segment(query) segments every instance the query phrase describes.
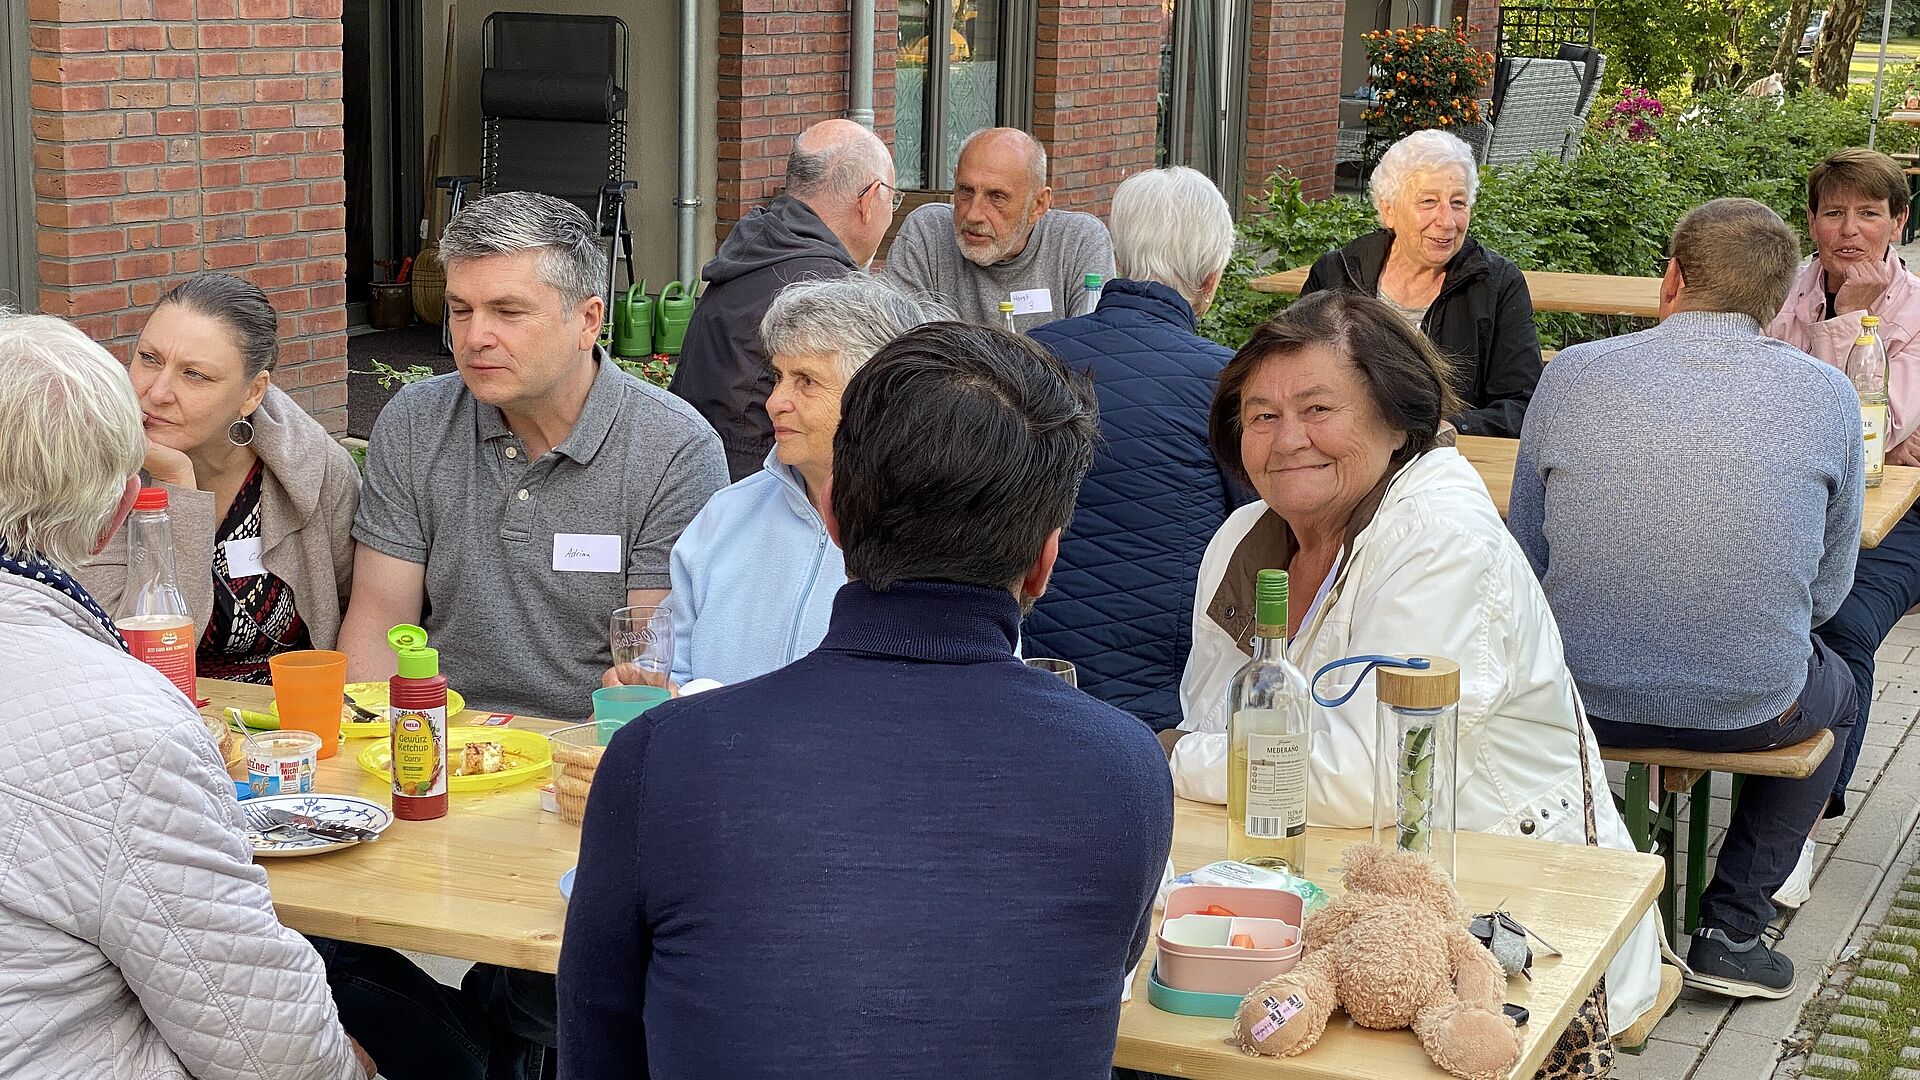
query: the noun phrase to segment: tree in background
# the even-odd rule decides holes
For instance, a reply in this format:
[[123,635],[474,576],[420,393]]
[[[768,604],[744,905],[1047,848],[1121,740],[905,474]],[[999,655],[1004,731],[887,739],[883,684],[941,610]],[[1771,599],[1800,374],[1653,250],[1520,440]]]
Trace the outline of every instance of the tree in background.
[[1765,73],[1775,54],[1773,27],[1795,0],[1604,0],[1595,10],[1595,45],[1608,56],[1608,81],[1657,88],[1685,85],[1697,93],[1739,86]]
[[1866,7],[1866,0],[1832,0],[1812,58],[1811,85],[1835,96],[1845,96],[1855,45],[1859,35]]
[[1811,14],[1811,0],[1792,0],[1788,11],[1770,69],[1771,73],[1787,78],[1792,75],[1797,54],[1797,49]]

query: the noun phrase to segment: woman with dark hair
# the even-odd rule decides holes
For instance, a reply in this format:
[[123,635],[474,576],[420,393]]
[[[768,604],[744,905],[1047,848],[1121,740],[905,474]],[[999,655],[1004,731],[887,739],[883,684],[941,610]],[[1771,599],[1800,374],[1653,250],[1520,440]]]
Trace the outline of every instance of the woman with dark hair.
[[[179,583],[200,635],[197,663],[200,676],[266,683],[269,656],[288,650],[333,647],[353,568],[351,530],[361,476],[345,449],[270,380],[277,357],[278,318],[262,290],[239,277],[210,273],[193,276],[161,297],[137,341],[128,370],[143,415],[145,483],[167,489]],[[77,575],[107,610],[115,610],[125,589],[129,554],[124,526]]]
[[[1576,697],[1556,623],[1526,557],[1508,532],[1476,471],[1442,434],[1442,419],[1458,411],[1445,360],[1429,342],[1380,300],[1351,292],[1328,291],[1305,298],[1256,331],[1221,374],[1210,417],[1210,440],[1221,467],[1252,486],[1262,498],[1232,514],[1210,543],[1201,563],[1193,613],[1193,646],[1180,687],[1184,718],[1178,730],[1162,733],[1180,797],[1226,803],[1229,683],[1253,649],[1255,574],[1266,567],[1290,572],[1287,656],[1308,675],[1334,660],[1368,653],[1448,657],[1460,666],[1457,820],[1461,829],[1581,844],[1587,840],[1582,754],[1591,785],[1594,828],[1601,845],[1630,850],[1632,842],[1604,786],[1603,764]],[[1371,821],[1376,702],[1370,676],[1339,708],[1313,708],[1308,814],[1311,825],[1366,828]],[[1645,923],[1608,969],[1612,1029],[1622,1030],[1653,1003],[1657,986],[1657,937]]]

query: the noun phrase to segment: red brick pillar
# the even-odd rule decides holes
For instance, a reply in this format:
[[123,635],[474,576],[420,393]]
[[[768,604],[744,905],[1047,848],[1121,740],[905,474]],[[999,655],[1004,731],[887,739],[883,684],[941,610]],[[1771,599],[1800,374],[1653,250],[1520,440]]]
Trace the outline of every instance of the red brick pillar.
[[275,381],[332,430],[344,430],[346,415],[341,0],[30,0],[31,91],[40,308],[70,319],[123,358],[163,290],[196,271],[218,269],[248,277],[267,292],[281,316],[281,360]]
[[[783,191],[785,163],[795,136],[820,120],[846,117],[849,109],[849,7],[844,0],[720,0],[717,123],[717,227],[721,236],[751,208],[765,203]],[[894,57],[898,50],[896,0],[876,0],[874,93],[875,131],[891,146],[894,106]]]
[[1162,0],[1041,0],[1036,28],[1032,134],[1048,148],[1054,205],[1105,216],[1114,187],[1126,176],[1154,166],[1161,52],[1167,30]]
[[1453,10],[1455,20],[1466,22],[1469,32],[1469,36],[1476,48],[1489,53],[1494,52],[1497,46],[1500,4],[1499,0],[1455,0]]
[[1254,0],[1251,15],[1244,180],[1249,201],[1265,190],[1269,175],[1283,167],[1301,180],[1306,197],[1319,198],[1332,194],[1346,0]]

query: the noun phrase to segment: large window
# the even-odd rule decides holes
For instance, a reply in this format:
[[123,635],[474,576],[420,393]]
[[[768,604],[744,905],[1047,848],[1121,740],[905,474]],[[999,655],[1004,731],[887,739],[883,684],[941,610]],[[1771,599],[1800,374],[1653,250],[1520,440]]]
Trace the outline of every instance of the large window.
[[1158,162],[1185,165],[1201,171],[1216,182],[1233,208],[1241,204],[1245,120],[1250,0],[1164,0],[1170,33],[1162,55],[1159,101]]
[[951,189],[960,144],[975,130],[1004,124],[1024,126],[1021,104],[1029,100],[1030,40],[1025,31],[1031,23],[1031,0],[900,0],[898,22],[898,49],[895,72],[896,112],[893,150],[899,187],[910,189]]

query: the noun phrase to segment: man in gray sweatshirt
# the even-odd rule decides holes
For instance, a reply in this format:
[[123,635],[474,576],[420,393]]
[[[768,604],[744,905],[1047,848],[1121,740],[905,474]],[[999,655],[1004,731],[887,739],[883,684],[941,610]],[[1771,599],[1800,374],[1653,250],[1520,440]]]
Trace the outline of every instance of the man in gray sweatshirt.
[[[1779,748],[1854,722],[1856,693],[1848,667],[1810,632],[1834,613],[1848,592],[1860,540],[1864,465],[1857,395],[1840,371],[1762,333],[1793,282],[1798,240],[1770,209],[1750,199],[1720,199],[1695,209],[1676,226],[1661,295],[1661,323],[1654,329],[1566,349],[1540,379],[1522,432],[1508,524],[1538,574],[1563,636],[1566,660],[1591,712],[1590,722],[1602,745],[1733,751]],[[1700,921],[1689,950],[1689,985],[1730,996],[1784,997],[1792,991],[1793,963],[1759,939],[1775,912],[1770,897],[1786,879],[1824,806],[1842,757],[1836,751],[1805,779],[1748,777],[1699,908]]]
[[962,321],[998,327],[1004,325],[999,303],[1013,303],[1016,331],[1092,312],[1095,295],[1085,288],[1085,275],[1098,274],[1103,282],[1113,275],[1113,246],[1106,228],[1094,215],[1052,209],[1045,148],[1029,134],[1011,127],[978,130],[961,145],[952,204],[926,204],[910,213],[887,252],[885,275],[952,308]]

